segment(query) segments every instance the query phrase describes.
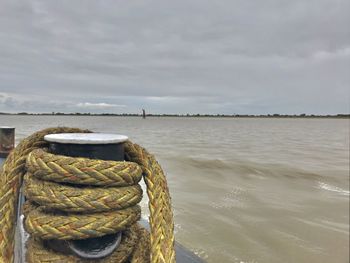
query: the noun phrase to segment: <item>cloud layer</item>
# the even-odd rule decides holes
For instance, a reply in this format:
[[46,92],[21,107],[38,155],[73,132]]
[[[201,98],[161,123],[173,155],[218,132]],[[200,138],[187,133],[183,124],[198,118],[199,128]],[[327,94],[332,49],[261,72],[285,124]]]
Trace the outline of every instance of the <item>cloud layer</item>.
[[139,112],[143,108],[152,113],[246,113],[253,114],[276,113],[299,113],[332,114],[349,112],[350,61],[349,0],[318,0],[302,1],[270,0],[264,1],[226,0],[220,1],[190,0],[168,1],[154,0],[132,1],[113,0],[105,1],[36,1],[2,0],[0,11],[0,111],[17,112],[21,111],[40,112],[62,111],[67,112]]

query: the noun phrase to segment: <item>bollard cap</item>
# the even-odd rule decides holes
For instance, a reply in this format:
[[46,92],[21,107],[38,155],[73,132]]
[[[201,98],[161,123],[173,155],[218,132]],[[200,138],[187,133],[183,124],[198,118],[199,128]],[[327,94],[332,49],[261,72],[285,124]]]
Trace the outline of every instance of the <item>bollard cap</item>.
[[66,144],[115,144],[122,143],[128,140],[128,137],[124,135],[113,134],[97,133],[60,133],[56,134],[51,134],[44,136],[44,139],[49,142],[59,143]]

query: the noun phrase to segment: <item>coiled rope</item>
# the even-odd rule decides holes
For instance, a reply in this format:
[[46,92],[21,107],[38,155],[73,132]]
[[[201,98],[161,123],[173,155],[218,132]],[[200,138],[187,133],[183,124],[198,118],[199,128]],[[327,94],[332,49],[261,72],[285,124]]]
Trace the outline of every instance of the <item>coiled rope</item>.
[[[121,243],[111,256],[94,262],[135,262],[170,263],[175,262],[173,220],[170,197],[164,173],[154,157],[143,148],[129,141],[125,142],[125,156],[127,161],[123,162],[95,160],[86,158],[75,158],[51,154],[46,151],[48,144],[44,139],[46,134],[88,132],[90,131],[73,128],[58,127],[46,129],[35,133],[22,141],[10,154],[4,164],[0,180],[0,262],[7,263],[12,263],[14,259],[14,247],[16,215],[19,191],[24,177],[24,192],[27,199],[23,210],[25,217],[24,227],[31,236],[27,244],[27,251],[26,258],[27,262],[91,262],[74,256],[61,253],[48,249],[45,245],[45,240],[53,239],[66,240],[92,238],[123,231],[123,237]],[[141,187],[137,183],[141,180],[142,174],[146,184],[149,201],[150,219],[150,233],[138,225],[141,211],[138,205],[142,197]]]

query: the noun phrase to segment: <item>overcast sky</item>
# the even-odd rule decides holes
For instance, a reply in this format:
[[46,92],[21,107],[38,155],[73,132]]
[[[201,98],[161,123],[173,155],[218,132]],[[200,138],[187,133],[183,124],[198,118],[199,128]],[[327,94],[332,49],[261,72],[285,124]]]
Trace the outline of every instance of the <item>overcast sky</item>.
[[279,113],[285,114],[304,113],[326,114],[349,113],[350,81],[350,0],[196,0],[154,0],[66,1],[0,0],[0,111],[13,112],[25,111],[32,112],[140,112],[142,108],[153,113],[195,113],[256,114]]

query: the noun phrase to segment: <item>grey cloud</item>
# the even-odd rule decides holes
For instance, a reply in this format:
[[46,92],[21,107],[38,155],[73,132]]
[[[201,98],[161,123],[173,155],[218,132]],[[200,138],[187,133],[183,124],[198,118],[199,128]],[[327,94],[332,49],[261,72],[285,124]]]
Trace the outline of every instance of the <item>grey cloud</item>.
[[[0,102],[0,111],[14,111],[22,109],[33,111],[82,110],[84,103],[114,105],[125,105],[125,107],[106,107],[111,111],[135,112],[144,107],[152,112],[169,113],[184,112],[221,113],[330,113],[349,112],[350,31],[349,0],[331,0],[289,1],[283,0],[251,1],[237,0],[211,1],[207,0],[173,1],[148,0],[140,1],[75,1],[3,0],[0,9],[0,92],[10,94],[13,99],[12,104]],[[93,108],[89,110],[101,111],[107,108]]]

